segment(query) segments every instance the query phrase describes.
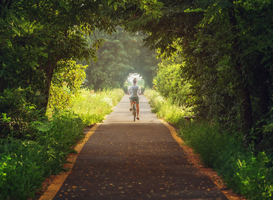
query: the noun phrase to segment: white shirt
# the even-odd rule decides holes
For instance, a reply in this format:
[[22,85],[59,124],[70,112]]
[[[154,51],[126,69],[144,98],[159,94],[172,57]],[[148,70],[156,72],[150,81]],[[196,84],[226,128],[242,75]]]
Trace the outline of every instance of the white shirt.
[[142,93],[140,91],[140,90],[139,86],[135,85],[134,85],[130,87],[129,91],[131,95],[131,97],[138,97],[138,94]]

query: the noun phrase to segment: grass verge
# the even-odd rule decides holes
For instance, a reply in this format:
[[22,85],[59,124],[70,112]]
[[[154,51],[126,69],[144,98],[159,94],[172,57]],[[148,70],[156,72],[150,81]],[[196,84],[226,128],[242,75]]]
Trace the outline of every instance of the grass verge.
[[29,139],[15,139],[11,136],[5,139],[0,140],[0,199],[7,200],[11,199],[13,200],[17,199],[24,200],[35,196],[35,193],[41,189],[41,185],[44,179],[63,170],[63,164],[66,163],[66,156],[70,153],[75,153],[71,147],[75,145],[77,141],[83,138],[83,128],[88,125],[102,121],[105,115],[111,112],[113,106],[117,104],[125,94],[120,88],[113,90],[109,90],[96,93],[86,90],[82,90],[73,100],[70,108],[62,111],[51,114],[50,120],[44,122],[36,121],[31,124],[36,130]]
[[241,194],[248,199],[259,200],[273,200],[273,173],[272,158],[268,157],[264,152],[254,152],[252,148],[244,148],[243,143],[243,138],[240,133],[236,133],[230,134],[229,132],[221,130],[218,124],[212,124],[197,122],[192,122],[190,126],[186,123],[182,116],[193,114],[187,110],[171,104],[168,100],[164,100],[155,90],[146,90],[145,95],[149,100],[151,104],[158,116],[175,125],[179,130],[180,135],[186,143],[188,145],[194,149],[195,153],[199,154],[205,166],[212,168],[222,177],[226,185],[236,193]]

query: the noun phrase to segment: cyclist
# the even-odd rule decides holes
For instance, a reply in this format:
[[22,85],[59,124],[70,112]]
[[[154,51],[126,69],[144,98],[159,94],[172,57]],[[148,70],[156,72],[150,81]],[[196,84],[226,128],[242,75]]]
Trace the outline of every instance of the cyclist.
[[137,120],[139,120],[139,96],[137,95],[141,95],[141,92],[139,86],[136,85],[137,81],[137,78],[134,78],[133,83],[134,85],[129,88],[129,90],[128,94],[131,94],[130,99],[130,104],[131,106],[130,111],[132,111],[132,105],[133,103],[131,102],[135,101],[136,102],[137,114]]

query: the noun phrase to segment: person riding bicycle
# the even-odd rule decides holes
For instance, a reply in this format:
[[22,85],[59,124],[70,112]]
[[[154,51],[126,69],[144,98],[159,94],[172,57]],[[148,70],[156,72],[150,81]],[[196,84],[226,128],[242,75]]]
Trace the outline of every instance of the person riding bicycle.
[[131,106],[130,111],[132,111],[132,106],[134,101],[136,102],[137,114],[137,120],[139,120],[139,96],[137,95],[141,95],[141,92],[139,86],[136,85],[137,81],[136,77],[135,79],[134,77],[133,83],[134,85],[129,88],[129,90],[128,94],[131,94],[130,99],[130,104]]

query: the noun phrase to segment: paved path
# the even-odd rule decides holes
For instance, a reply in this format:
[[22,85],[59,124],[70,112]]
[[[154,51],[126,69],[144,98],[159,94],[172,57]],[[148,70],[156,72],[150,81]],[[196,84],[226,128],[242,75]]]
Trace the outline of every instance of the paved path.
[[133,117],[129,111],[129,104],[128,95],[125,95],[120,103],[115,107],[113,112],[106,119],[97,129],[83,147],[75,163],[71,173],[68,176],[55,196],[53,200],[66,199],[89,199],[107,200],[152,199],[156,200],[165,199],[185,199],[190,200],[213,199],[217,199],[228,200],[211,180],[205,176],[197,175],[197,171],[186,160],[184,151],[174,139],[167,128],[157,119],[155,114],[151,113],[151,109],[146,98],[141,95],[140,106],[140,121],[133,122]]

